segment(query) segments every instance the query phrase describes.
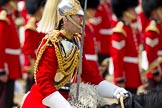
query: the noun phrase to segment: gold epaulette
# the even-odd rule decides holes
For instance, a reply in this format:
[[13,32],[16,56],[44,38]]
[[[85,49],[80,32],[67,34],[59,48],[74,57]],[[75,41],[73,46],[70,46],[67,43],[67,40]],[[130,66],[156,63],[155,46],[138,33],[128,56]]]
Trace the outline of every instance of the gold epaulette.
[[[48,46],[52,46],[52,44],[48,42],[53,42],[53,43],[59,40],[57,40],[57,34],[58,36],[59,32],[58,30],[54,30],[52,31],[45,35],[45,36],[42,40],[46,40],[46,44],[43,45],[44,47]],[[38,54],[39,50],[36,54],[38,57]],[[40,46],[41,47],[40,45],[38,48],[38,50]],[[42,44],[43,43],[40,44],[41,46]],[[43,52],[45,49],[42,51]],[[42,41],[42,42],[43,42],[44,41]],[[41,51],[41,50],[40,49],[40,51]]]
[[9,25],[9,21],[7,17],[7,12],[4,10],[3,9],[0,13],[0,20],[7,22]]
[[146,32],[150,31],[154,31],[159,34],[160,32],[156,25],[156,21],[152,20],[149,25],[145,30]]
[[35,31],[36,31],[36,26],[35,22],[36,24],[36,19],[33,17],[31,17],[28,21],[26,25],[25,24],[25,29],[29,29]]
[[48,36],[47,34],[48,39],[54,43],[57,41],[58,41],[58,36],[60,33],[60,31],[58,30],[54,30],[50,32],[49,32]]
[[123,22],[122,23],[121,21],[117,23],[115,27],[115,28],[112,29],[112,33],[122,33],[125,37],[126,35],[126,33],[123,28],[124,25]]

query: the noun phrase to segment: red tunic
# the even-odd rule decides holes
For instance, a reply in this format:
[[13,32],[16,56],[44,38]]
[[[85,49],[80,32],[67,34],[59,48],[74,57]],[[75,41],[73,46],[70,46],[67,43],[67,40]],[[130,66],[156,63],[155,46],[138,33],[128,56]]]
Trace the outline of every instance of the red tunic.
[[[161,57],[162,55],[162,23],[161,21],[160,32],[159,43],[158,47],[159,45],[158,56]],[[162,70],[162,62],[160,65],[160,69]],[[161,73],[162,73],[162,72],[161,71]]]
[[96,69],[99,73],[99,67],[97,61],[98,60],[96,52],[95,44],[96,40],[95,41],[95,36],[90,27],[91,26],[87,24],[85,27],[85,35],[86,33],[84,40],[84,49],[83,47],[85,55],[85,56],[87,60],[87,61],[91,66],[91,67],[95,68],[95,71]]
[[[58,68],[58,63],[55,50],[55,48],[52,44],[52,46],[46,46],[46,48],[43,54],[39,63],[38,70],[37,75],[36,73],[37,84],[35,84],[32,88],[30,93],[27,97],[23,104],[22,108],[35,108],[35,106],[39,107],[40,108],[45,108],[47,107],[43,105],[42,102],[43,99],[51,94],[56,91],[56,89],[54,85],[54,80],[56,73],[56,72]],[[97,84],[103,80],[102,78],[97,71],[92,68],[90,68],[85,58],[85,56],[83,56],[83,60],[82,71],[81,77],[83,82],[89,82],[93,84]],[[68,94],[66,93],[65,94],[61,94],[65,97],[65,99]],[[45,42],[46,41],[43,41],[40,47],[40,49]]]
[[[125,78],[126,82],[126,88],[136,88],[140,86],[141,84],[140,74],[139,70],[138,61],[138,50],[137,52],[138,46],[137,42],[138,43],[136,35],[133,35],[132,29],[131,28],[128,24],[121,22],[117,23],[119,24],[119,23],[123,24],[123,27],[119,26],[119,28],[117,28],[117,30],[120,29],[119,31],[114,31],[112,35],[111,44],[111,55],[113,60],[114,70],[114,80],[117,85],[117,81],[121,79],[121,78]],[[124,32],[121,32],[122,31]]]
[[149,19],[145,16],[143,12],[141,12],[138,14],[140,25],[139,23],[140,27],[139,25],[141,32],[141,39],[143,43],[144,41],[144,33],[147,26],[149,22]]
[[31,22],[34,24],[29,26],[27,25],[31,24],[30,22],[30,18],[29,20],[25,27],[25,39],[23,47],[22,51],[23,49],[24,59],[24,66],[28,66],[32,65],[30,63],[31,61],[29,60],[34,59],[35,61],[36,57],[36,51],[41,41],[45,34],[41,33],[38,33],[36,30],[36,19],[35,22]]
[[[19,56],[21,52],[19,38],[15,24],[13,19],[11,15],[8,15],[3,19],[4,18],[0,18],[0,71],[3,70],[5,70],[8,74],[9,79],[16,79],[21,78],[21,69]],[[3,13],[4,11],[0,10],[0,14],[4,14]],[[3,15],[0,15],[1,16]]]
[[[100,4],[99,8],[96,10],[96,14],[94,19],[89,21],[93,24],[94,32],[95,33],[97,42],[99,42],[100,45],[98,46],[100,46],[99,51],[100,54],[106,55],[110,55],[110,43],[112,31],[110,30],[112,30],[111,21],[111,12],[112,11],[107,11],[108,9],[107,9],[106,9],[104,4]],[[109,9],[109,10],[111,9],[109,7]]]
[[29,18],[28,13],[26,9],[25,0],[22,0],[18,2],[18,9],[20,13],[20,14],[24,20],[25,21],[24,24],[26,24],[28,20],[28,16]]
[[141,27],[141,30],[143,34],[145,31],[145,27],[146,29],[148,22],[149,24],[149,19],[145,16],[143,12],[141,12],[138,14],[140,21],[141,25],[140,23]]
[[[156,59],[160,56],[161,49],[160,51],[161,45],[161,41],[162,43],[161,39],[162,35],[161,37],[161,30],[160,32],[161,28],[161,24],[156,22],[157,21],[153,21],[153,20],[149,22],[148,25],[145,30],[144,35],[145,39],[144,37],[145,41],[145,49],[147,54],[147,58],[148,60],[149,66],[155,63]],[[148,73],[147,76],[147,78],[151,78],[153,77],[151,73]],[[152,70],[152,72],[157,70],[157,66],[156,68]],[[156,29],[150,29],[151,27],[154,28]],[[150,23],[155,23],[155,25],[153,24]]]

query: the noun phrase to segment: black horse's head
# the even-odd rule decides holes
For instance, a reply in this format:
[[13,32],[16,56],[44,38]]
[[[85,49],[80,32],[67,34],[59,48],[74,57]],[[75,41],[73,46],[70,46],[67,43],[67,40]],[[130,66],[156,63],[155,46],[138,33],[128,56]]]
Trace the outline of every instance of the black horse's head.
[[[124,104],[125,108],[162,108],[162,100],[161,102],[162,98],[162,92],[161,90],[159,91],[152,91],[146,94],[134,95],[130,93],[129,92],[129,97],[124,100]],[[106,105],[98,108],[121,108],[121,105],[119,104],[113,104],[111,105]]]
[[[141,106],[143,105],[140,105],[144,103],[143,102],[139,103],[143,98],[138,98],[138,96],[134,95],[133,95],[130,93],[128,93],[128,99],[127,97],[124,101],[124,104],[125,108],[145,108]],[[100,107],[98,108],[121,108],[120,102],[117,102],[120,104],[113,103],[115,104],[107,105]]]

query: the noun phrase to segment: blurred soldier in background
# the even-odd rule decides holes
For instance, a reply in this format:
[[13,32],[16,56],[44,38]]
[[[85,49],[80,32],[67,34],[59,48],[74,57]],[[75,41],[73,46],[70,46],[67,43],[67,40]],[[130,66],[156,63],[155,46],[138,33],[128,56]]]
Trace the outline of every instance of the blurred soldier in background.
[[13,104],[14,94],[14,86],[15,80],[21,78],[21,70],[19,56],[21,52],[19,39],[16,27],[14,21],[14,12],[17,11],[17,1],[15,0],[0,0],[0,90],[1,94],[0,99],[0,108],[12,108],[14,103]]
[[[149,84],[149,89],[154,89],[159,87],[160,89],[162,86],[162,78],[161,74],[162,68],[162,63],[158,63],[158,59],[162,56],[162,29],[161,25],[162,17],[162,0],[142,0],[142,5],[145,16],[149,19],[149,21],[147,25],[144,33],[145,45],[145,49],[146,51],[149,64],[149,68],[152,68],[151,70],[149,69],[147,75],[148,80]],[[155,66],[154,68],[152,67],[153,65]]]
[[[18,5],[18,10],[20,15],[23,19],[24,20],[24,24],[26,24],[28,19],[28,14],[26,8],[26,6],[25,1],[27,0],[19,0]],[[34,0],[34,1],[35,1],[36,0]]]
[[25,26],[25,39],[23,47],[24,60],[24,64],[23,71],[25,71],[27,73],[26,86],[26,90],[24,91],[28,92],[33,84],[34,84],[34,75],[33,77],[34,72],[33,67],[34,69],[34,64],[36,57],[36,50],[45,34],[41,33],[38,33],[36,30],[37,25],[36,25],[37,23],[41,18],[44,6],[44,0],[27,0],[25,1],[26,5],[26,8],[29,15],[29,18],[27,24]]
[[95,18],[91,18],[90,21],[90,23],[92,23],[94,30],[95,35],[96,35],[97,45],[98,61],[100,66],[101,63],[104,59],[109,57],[110,55],[110,43],[112,31],[111,18],[112,14],[111,12],[111,8],[109,3],[108,0],[100,0],[101,3],[100,4],[97,10],[96,11]]
[[145,15],[143,11],[142,4],[142,0],[139,0],[139,5],[137,9],[138,16],[139,18],[140,23],[139,27],[140,25],[140,30],[142,33],[142,38],[144,38],[143,35],[144,31],[145,33],[145,29],[147,25],[147,24],[149,21],[149,20]]
[[[96,39],[93,28],[92,27],[91,23],[89,23],[89,19],[92,18],[94,18],[96,10],[98,7],[100,3],[100,1],[98,0],[88,0],[87,3],[87,7],[86,14],[87,12],[86,20],[85,31],[84,42],[84,46],[83,51],[84,49],[85,56],[88,62],[91,66],[92,67],[99,72],[99,67],[98,63],[97,59],[98,60],[96,48]],[[85,0],[79,0],[81,1],[81,5],[83,9],[84,8],[84,4]]]
[[115,84],[117,84],[119,86],[124,87],[131,92],[136,94],[137,89],[141,84],[140,74],[139,67],[139,57],[138,59],[139,42],[133,28],[132,28],[131,24],[137,17],[135,10],[135,8],[138,4],[138,0],[111,0],[112,9],[118,20],[117,19],[116,25],[112,30],[113,32],[111,40],[111,55],[113,60],[114,70],[114,78]]

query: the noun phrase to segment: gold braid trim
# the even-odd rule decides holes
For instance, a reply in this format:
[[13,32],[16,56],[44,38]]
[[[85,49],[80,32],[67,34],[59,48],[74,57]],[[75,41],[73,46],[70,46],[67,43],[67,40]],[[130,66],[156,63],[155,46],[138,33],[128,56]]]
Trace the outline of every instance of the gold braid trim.
[[67,84],[68,81],[70,81],[71,77],[70,75],[66,77],[60,84],[56,85],[55,86],[56,90],[58,90],[66,84]]
[[[46,37],[49,35],[47,35],[42,39],[45,40],[47,39],[46,43],[42,46],[39,52],[37,52],[37,58],[35,62],[34,69],[34,78],[36,83],[37,83],[36,78],[36,74],[38,70],[38,65],[45,50],[47,45],[49,44],[47,43],[51,40]],[[43,41],[42,40],[42,42],[43,42]],[[40,45],[41,45],[41,44],[40,43]]]
[[74,49],[73,49],[71,54],[66,58],[62,56],[61,52],[61,48],[58,37],[60,33],[60,32],[55,30],[53,31],[44,37],[43,40],[47,40],[45,44],[42,46],[37,54],[37,59],[35,63],[34,71],[34,75],[35,81],[36,83],[36,74],[38,70],[38,66],[44,51],[45,51],[46,47],[51,41],[54,46],[56,55],[58,64],[58,68],[56,73],[60,72],[60,73],[64,75],[64,80],[57,85],[55,85],[55,86],[57,90],[59,89],[66,84],[77,71],[79,60],[79,52],[77,47],[75,46],[74,45]]
[[[70,80],[72,76],[70,74],[69,77],[68,75],[66,79],[65,77],[65,80],[60,83],[61,84],[55,85],[55,86],[58,91],[61,87],[63,87],[69,80],[70,82]],[[78,64],[73,72],[72,70],[73,76],[74,77],[76,75],[78,67]]]
[[[56,85],[55,86],[57,90],[59,89],[67,83],[70,79],[73,72],[75,72],[75,70],[76,70],[78,66],[79,56],[79,52],[76,53],[76,50],[79,50],[76,48],[71,52],[75,52],[72,54],[70,54],[72,55],[68,57],[72,59],[68,59],[64,60],[66,59],[62,56],[61,51],[61,47],[58,40],[57,42],[56,39],[52,39],[54,40],[51,40],[52,44],[54,45],[57,59],[58,63],[58,66],[57,73],[60,72],[64,75],[67,76],[60,84]],[[57,38],[56,36],[53,38]],[[67,68],[70,67],[69,69]],[[73,56],[73,60],[72,58]],[[69,70],[66,70],[67,69]]]
[[75,56],[75,53],[77,49],[75,46],[74,50],[72,50],[71,54],[66,58],[64,58],[64,68],[66,68],[70,67],[70,66],[75,59],[77,59],[75,58],[74,59],[73,61],[73,56],[74,57],[76,57],[78,56]]
[[[77,54],[72,57],[74,57],[70,62],[73,62],[73,66],[72,64],[69,69],[66,71],[65,72],[66,66],[65,67],[63,61],[64,61],[63,57],[64,58],[61,53],[60,49],[57,44],[59,43],[52,41],[53,46],[54,45],[57,58],[58,62],[58,64],[59,70],[58,68],[57,72],[61,72],[62,74],[66,76],[69,75],[75,70],[76,66],[77,65],[78,65],[79,56],[77,52]],[[70,61],[66,61],[68,62]]]

